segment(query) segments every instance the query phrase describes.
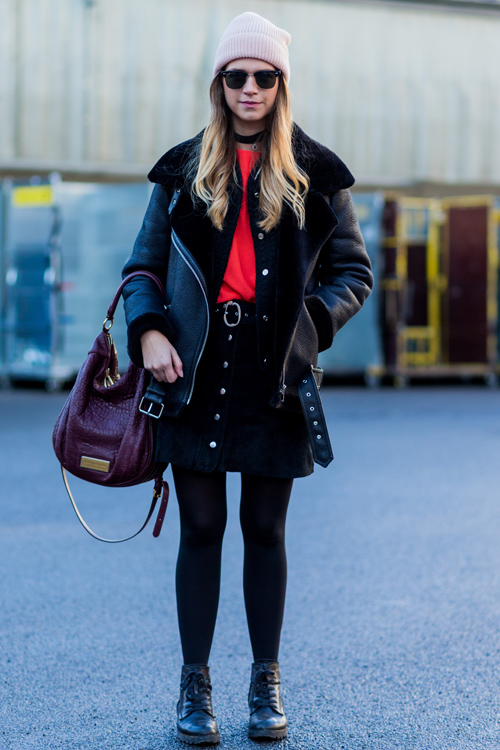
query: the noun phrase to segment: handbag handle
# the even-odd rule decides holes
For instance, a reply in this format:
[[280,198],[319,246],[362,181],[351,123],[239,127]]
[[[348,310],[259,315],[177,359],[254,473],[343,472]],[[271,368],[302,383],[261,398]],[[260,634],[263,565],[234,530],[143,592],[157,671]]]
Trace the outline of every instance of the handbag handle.
[[167,482],[163,480],[162,476],[155,479],[152,501],[146,519],[138,531],[128,537],[119,539],[107,539],[96,534],[88,525],[83,518],[77,506],[68,483],[67,472],[61,464],[61,470],[64,484],[74,510],[80,522],[86,531],[94,538],[102,542],[111,543],[119,543],[127,541],[135,537],[143,531],[152,516],[156,506],[158,498],[162,495],[162,500],[153,532],[153,536],[158,537],[160,533],[168,502],[169,494],[169,487]]
[[131,273],[121,282],[108,309],[106,318],[103,324],[103,330],[108,331],[113,324],[113,320],[117,305],[122,294],[124,288],[129,281],[138,276],[145,276],[155,282],[164,299],[165,295],[165,290],[161,282],[156,275],[148,271],[139,270]]

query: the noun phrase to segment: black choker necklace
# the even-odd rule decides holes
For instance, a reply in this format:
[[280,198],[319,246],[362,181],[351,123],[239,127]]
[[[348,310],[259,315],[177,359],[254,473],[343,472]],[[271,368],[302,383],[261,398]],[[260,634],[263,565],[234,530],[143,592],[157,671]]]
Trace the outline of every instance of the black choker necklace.
[[257,151],[257,142],[260,138],[265,132],[265,130],[263,130],[251,136],[241,135],[235,132],[234,134],[236,142],[244,144],[252,144],[252,150]]

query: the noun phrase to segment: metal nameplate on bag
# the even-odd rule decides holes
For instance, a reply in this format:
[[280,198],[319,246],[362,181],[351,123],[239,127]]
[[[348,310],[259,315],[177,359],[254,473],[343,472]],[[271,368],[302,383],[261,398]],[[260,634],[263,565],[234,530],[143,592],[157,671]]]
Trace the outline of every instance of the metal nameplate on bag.
[[[164,408],[164,404],[162,403],[160,404],[151,400],[144,396],[141,401],[139,407],[140,412],[149,416],[156,419],[160,418],[163,412]],[[148,407],[144,406],[145,402],[150,404]],[[158,413],[153,409],[156,407],[158,408]]]
[[81,456],[80,467],[104,473],[108,473],[110,469],[110,462],[108,461],[85,456]]

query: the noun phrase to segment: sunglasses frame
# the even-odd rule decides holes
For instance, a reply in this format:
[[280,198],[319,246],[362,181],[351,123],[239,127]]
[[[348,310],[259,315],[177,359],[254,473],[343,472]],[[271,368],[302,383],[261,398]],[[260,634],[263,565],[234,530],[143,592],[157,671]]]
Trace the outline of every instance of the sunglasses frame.
[[246,77],[244,81],[241,86],[236,87],[232,87],[226,82],[227,87],[232,90],[238,90],[244,87],[249,76],[253,76],[255,80],[256,85],[262,90],[271,90],[275,87],[276,83],[274,82],[271,87],[263,87],[258,84],[256,77],[260,73],[271,73],[275,74],[275,80],[276,82],[282,74],[282,70],[267,69],[257,71],[254,73],[247,73],[246,71],[238,70],[229,70],[231,71],[223,70],[219,71],[219,74],[225,79],[228,74],[231,73],[244,74]]

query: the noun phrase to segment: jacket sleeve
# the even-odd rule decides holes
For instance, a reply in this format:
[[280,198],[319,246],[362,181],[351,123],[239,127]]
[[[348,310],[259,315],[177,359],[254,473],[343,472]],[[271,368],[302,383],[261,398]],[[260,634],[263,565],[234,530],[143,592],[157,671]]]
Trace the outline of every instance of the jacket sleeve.
[[305,298],[305,304],[316,326],[319,342],[319,352],[328,349],[332,344],[335,335],[360,309],[373,287],[373,277],[370,260],[367,253],[355,211],[353,200],[349,189],[342,189],[334,192],[329,202],[337,218],[338,223],[332,235],[322,248],[318,261],[317,274],[319,285],[313,293]]
[[[166,283],[170,242],[170,220],[168,210],[171,196],[163,186],[156,183],[147,209],[142,226],[134,245],[132,255],[123,268],[122,278],[137,270],[148,270],[157,276],[165,286]],[[123,293],[128,339],[128,352],[131,360],[139,367],[143,367],[142,350],[140,340],[142,334],[147,330],[154,329],[159,331],[172,341],[174,337],[174,331],[167,317],[165,303],[155,283],[146,277],[135,277],[125,287]]]

